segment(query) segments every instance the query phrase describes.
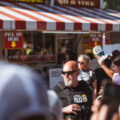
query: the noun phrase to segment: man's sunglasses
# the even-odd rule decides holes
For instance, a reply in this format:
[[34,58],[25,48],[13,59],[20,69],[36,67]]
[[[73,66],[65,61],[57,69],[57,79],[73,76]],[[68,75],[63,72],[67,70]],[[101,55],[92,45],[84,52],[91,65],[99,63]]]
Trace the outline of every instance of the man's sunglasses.
[[76,62],[79,64],[86,64],[83,62]]
[[68,71],[66,72],[62,71],[62,74],[65,75],[65,74],[70,75],[76,72],[77,71],[79,70],[74,70],[72,71]]

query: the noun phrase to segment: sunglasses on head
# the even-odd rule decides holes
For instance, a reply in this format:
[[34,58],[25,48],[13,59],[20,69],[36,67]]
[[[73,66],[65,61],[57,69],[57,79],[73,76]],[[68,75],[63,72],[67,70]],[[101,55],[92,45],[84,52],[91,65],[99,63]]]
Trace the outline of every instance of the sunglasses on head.
[[79,70],[74,70],[72,71],[68,71],[66,72],[62,71],[62,74],[65,75],[65,74],[70,75],[76,72],[77,71]]
[[101,52],[97,54],[99,56],[104,55],[104,51]]
[[86,64],[83,62],[78,62],[78,64]]

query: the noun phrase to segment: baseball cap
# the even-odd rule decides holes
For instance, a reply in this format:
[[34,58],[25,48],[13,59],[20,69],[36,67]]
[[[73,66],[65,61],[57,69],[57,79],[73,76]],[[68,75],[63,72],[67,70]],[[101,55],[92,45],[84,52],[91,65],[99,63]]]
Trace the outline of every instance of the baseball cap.
[[50,113],[52,117],[53,115],[52,120],[61,120],[62,118],[62,110],[61,112],[62,108],[62,104],[56,93],[52,90],[49,90],[48,93],[49,104],[50,108]]
[[38,116],[36,117],[35,118],[41,118],[39,117],[45,118],[41,120],[49,120],[49,106],[47,92],[46,88],[42,80],[44,79],[36,73],[34,72],[29,68],[17,65],[4,63],[0,63],[0,120],[22,120],[26,118],[30,118],[32,117],[33,119],[34,120],[34,118],[33,116]]
[[93,53],[98,55],[99,56],[104,55],[104,52],[101,46],[97,45],[99,46],[95,46],[93,49]]

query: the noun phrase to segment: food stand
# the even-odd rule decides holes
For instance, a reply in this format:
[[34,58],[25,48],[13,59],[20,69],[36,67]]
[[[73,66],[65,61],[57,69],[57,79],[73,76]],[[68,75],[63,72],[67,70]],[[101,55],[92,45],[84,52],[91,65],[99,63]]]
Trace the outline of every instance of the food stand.
[[[54,0],[52,7],[49,0],[43,1],[45,0],[5,0],[0,2],[0,46],[1,44],[0,52],[3,54],[0,54],[0,58],[11,62],[15,62],[21,64],[37,64],[36,66],[50,65],[51,66],[52,64],[56,65],[57,61],[57,55],[59,50],[64,46],[71,50],[71,49],[78,54],[84,53],[86,54],[92,52],[93,45],[102,44],[102,37],[98,36],[106,32],[120,32],[120,12],[112,10],[106,10],[102,9],[102,0]],[[13,34],[21,32],[23,33],[23,46],[20,48],[12,47],[12,49],[5,46],[4,44],[6,39],[4,35],[7,32],[12,32]],[[18,43],[13,39],[11,45],[14,46]]]

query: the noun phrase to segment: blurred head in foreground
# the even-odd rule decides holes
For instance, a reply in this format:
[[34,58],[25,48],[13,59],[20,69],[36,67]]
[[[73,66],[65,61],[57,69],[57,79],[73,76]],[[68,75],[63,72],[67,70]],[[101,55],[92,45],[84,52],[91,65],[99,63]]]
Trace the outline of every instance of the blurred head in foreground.
[[62,104],[59,98],[54,91],[50,90],[48,91],[48,95],[50,110],[51,120],[61,120],[62,118]]
[[16,65],[4,63],[0,63],[0,120],[49,120],[49,113],[48,109],[49,109],[47,93],[46,89],[42,81],[42,77],[38,75],[28,68]]

